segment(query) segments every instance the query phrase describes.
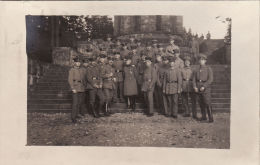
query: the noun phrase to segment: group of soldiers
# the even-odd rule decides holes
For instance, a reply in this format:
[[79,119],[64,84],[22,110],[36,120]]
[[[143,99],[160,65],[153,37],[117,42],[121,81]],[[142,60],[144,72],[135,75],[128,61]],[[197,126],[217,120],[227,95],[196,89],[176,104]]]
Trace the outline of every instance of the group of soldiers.
[[[180,56],[180,48],[174,42],[174,38],[170,38],[169,44],[165,48],[155,40],[148,42],[143,46],[140,40],[136,40],[132,37],[128,43],[122,43],[118,40],[112,43],[111,38],[107,38],[107,41],[97,48],[94,44],[88,51],[89,55],[83,60],[77,56],[74,60],[74,66],[70,69],[68,79],[72,92],[73,101],[72,108],[72,122],[77,122],[77,118],[85,114],[85,108],[95,117],[110,116],[109,108],[113,102],[125,102],[129,111],[131,112],[136,110],[136,101],[144,102],[145,108],[144,112],[148,117],[153,116],[154,112],[154,106],[158,111],[158,113],[170,117],[177,118],[178,110],[179,97],[181,98],[184,111],[183,117],[192,117],[197,120],[203,121],[207,121],[207,114],[209,123],[213,121],[211,102],[211,84],[213,80],[213,73],[211,67],[206,65],[207,56],[200,53],[199,62],[199,68],[191,69],[191,59],[189,55],[181,59]],[[196,107],[197,102],[199,103],[202,117],[198,119]],[[189,105],[189,99],[191,99],[191,109]]]

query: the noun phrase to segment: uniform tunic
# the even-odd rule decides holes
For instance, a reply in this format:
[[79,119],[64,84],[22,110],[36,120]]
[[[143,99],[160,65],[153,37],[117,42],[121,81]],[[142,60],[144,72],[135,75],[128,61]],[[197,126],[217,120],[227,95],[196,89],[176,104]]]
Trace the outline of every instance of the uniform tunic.
[[132,64],[136,66],[138,61],[140,60],[140,56],[137,54],[133,54],[132,59]]
[[113,62],[113,66],[115,70],[115,77],[117,82],[122,82],[123,80],[123,63],[125,63],[121,60],[116,60]]
[[182,84],[182,91],[185,92],[189,92],[193,91],[192,82],[193,71],[192,71],[191,67],[184,67],[181,71],[182,81],[183,79]]
[[149,66],[151,67],[146,67],[143,74],[143,78],[142,91],[147,92],[149,89],[154,88],[155,84],[157,80],[157,74],[155,69],[153,65]]
[[175,66],[180,69],[182,69],[184,67],[184,63],[182,59],[181,58],[177,57],[175,61]]
[[68,81],[71,88],[71,90],[76,90],[78,92],[84,92],[85,90],[85,85],[84,87],[85,81],[85,76],[84,69],[80,68],[71,68],[69,72]]
[[122,59],[125,59],[126,55],[127,57],[130,51],[127,49],[123,50],[120,52],[120,54]]
[[180,72],[178,68],[174,68],[174,69],[169,68],[165,73],[164,77],[163,90],[164,93],[169,95],[170,94],[175,94],[179,92],[177,91],[181,91],[181,85],[182,83],[181,76]]
[[127,96],[131,96],[136,95],[138,94],[137,85],[137,79],[136,81],[137,75],[137,71],[135,67],[131,66],[125,66],[124,69],[124,95]]

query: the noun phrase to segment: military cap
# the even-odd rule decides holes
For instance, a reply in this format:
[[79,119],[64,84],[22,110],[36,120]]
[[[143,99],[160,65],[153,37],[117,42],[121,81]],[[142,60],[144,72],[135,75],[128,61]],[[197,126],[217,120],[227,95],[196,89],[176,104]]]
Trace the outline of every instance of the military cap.
[[93,57],[89,57],[88,60],[89,61],[91,62],[95,60],[94,59]]
[[204,54],[200,53],[199,55],[199,59],[202,59],[207,60],[207,56]]
[[120,52],[116,51],[114,53],[115,56],[116,54],[120,55]]
[[185,56],[184,59],[185,60],[191,61],[191,57],[189,56]]
[[102,58],[106,58],[106,55],[104,54],[100,54],[99,57]]
[[72,59],[74,60],[72,61],[76,62],[80,62],[80,58],[78,57],[76,57]]
[[168,57],[166,56],[162,56],[162,60],[165,61],[169,60],[168,59]]
[[177,57],[171,56],[168,57],[169,62],[175,62],[176,58]]
[[111,57],[106,58],[109,60],[113,60],[113,58]]
[[131,60],[133,58],[129,55],[124,58],[127,60]]
[[145,61],[146,60],[152,61],[152,58],[150,57],[145,57]]
[[174,51],[174,55],[176,53],[180,53],[180,51],[181,50],[177,49],[172,50]]
[[84,63],[86,63],[90,60],[86,58],[81,61]]
[[136,49],[138,47],[134,45],[135,46],[131,46],[131,49]]

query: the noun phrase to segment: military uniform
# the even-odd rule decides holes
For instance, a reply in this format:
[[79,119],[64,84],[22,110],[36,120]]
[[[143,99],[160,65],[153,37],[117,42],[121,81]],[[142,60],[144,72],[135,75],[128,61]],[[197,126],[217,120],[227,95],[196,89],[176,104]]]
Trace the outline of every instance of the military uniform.
[[136,95],[138,95],[137,80],[137,71],[135,67],[131,65],[126,65],[124,68],[124,95],[129,99],[130,103],[128,106],[128,108],[133,108],[131,109],[135,110],[136,100]]
[[122,59],[124,60],[128,55],[130,51],[131,50],[125,49],[123,49],[120,53]]
[[168,56],[172,56],[174,52],[174,50],[179,50],[179,47],[177,45],[173,44],[169,45],[166,47],[166,55]]
[[175,61],[175,64],[177,68],[182,69],[184,67],[184,63],[182,59],[178,57],[177,57]]
[[[149,116],[152,115],[153,115],[154,107],[153,96],[155,84],[157,80],[157,74],[155,69],[152,63],[151,66],[145,68],[143,75],[143,81],[141,90],[144,92],[144,96],[145,104],[148,105],[148,108],[146,112]],[[149,60],[152,60],[150,57]]]
[[115,99],[119,99],[117,98],[119,92],[119,98],[122,102],[123,98],[123,66],[124,62],[120,59],[118,59],[114,61],[113,66],[115,70],[115,79],[116,77],[115,88],[114,93]]
[[[193,76],[193,72],[190,66],[186,66],[181,70],[182,82],[182,103],[184,110],[184,116],[190,116],[189,100],[189,96],[191,98],[192,106],[192,114],[193,118],[197,119],[196,106],[196,97],[193,89],[192,82]],[[189,60],[191,59],[186,59]]]
[[170,68],[165,72],[163,86],[163,93],[165,93],[167,100],[166,116],[172,116],[176,118],[177,117],[178,107],[178,93],[180,93],[181,89],[182,80],[181,79],[181,75],[179,69],[174,67],[175,68]]
[[157,83],[156,81],[155,91],[154,96],[155,94],[155,100],[158,102],[156,103],[158,110],[159,108],[159,113],[164,114],[165,114],[165,111],[163,99],[163,87],[162,89],[164,75],[166,70],[166,68],[165,64],[161,63],[157,63],[156,65],[155,63],[155,68],[157,72]]
[[[83,110],[83,103],[85,88],[84,83],[85,85],[84,78],[84,71],[82,68],[78,67],[74,67],[69,70],[68,80],[71,90],[75,92],[72,93],[72,109],[71,118],[73,122],[76,122],[76,117],[77,117],[79,113],[83,115],[84,115]],[[75,59],[75,62],[79,62],[80,61]]]
[[[90,64],[86,73],[87,81],[87,89],[89,92],[89,100],[90,108],[95,117],[99,117],[99,111],[101,110],[104,103],[104,98],[102,90],[102,81],[99,69],[97,65],[94,65]],[[95,107],[96,98],[97,96],[99,101],[98,105],[98,108],[96,109]]]
[[110,104],[113,97],[115,86],[114,82],[115,78],[115,71],[113,67],[108,64],[101,64],[100,67],[100,71],[103,82],[103,89],[104,97],[106,105],[104,113],[106,114],[104,115],[108,115],[108,108]]
[[[194,72],[193,81],[193,88],[195,89],[196,93],[196,96],[199,102],[201,110],[202,117],[201,120],[207,120],[206,113],[208,114],[209,122],[213,122],[213,117],[211,103],[211,86],[210,86],[213,81],[213,73],[211,67],[206,65],[200,65],[198,69],[197,67]],[[206,61],[207,57],[208,56],[204,55],[200,55],[200,60],[205,59]],[[203,86],[204,90],[200,90]],[[197,88],[198,90],[197,92],[196,90]]]

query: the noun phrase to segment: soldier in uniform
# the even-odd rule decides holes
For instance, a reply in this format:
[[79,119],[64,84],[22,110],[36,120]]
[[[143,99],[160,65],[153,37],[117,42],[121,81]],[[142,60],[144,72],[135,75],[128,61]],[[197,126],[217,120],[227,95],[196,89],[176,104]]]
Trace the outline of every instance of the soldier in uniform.
[[122,60],[125,60],[125,57],[128,56],[128,55],[130,51],[129,52],[128,48],[126,44],[122,44],[123,50],[122,49],[120,53]]
[[182,83],[181,74],[178,67],[177,69],[175,66],[175,63],[174,63],[176,59],[175,57],[170,57],[169,59],[170,67],[165,73],[164,77],[163,88],[163,93],[167,94],[166,95],[167,101],[167,110],[166,115],[167,117],[172,116],[173,118],[177,118],[178,106],[178,95],[181,91],[181,87]]
[[141,54],[141,58],[140,61],[138,61],[136,69],[137,68],[138,77],[137,78],[138,92],[139,96],[138,94],[138,100],[141,101],[143,100],[143,94],[141,89],[143,81],[143,75],[146,65],[145,58],[146,58],[145,54]]
[[[90,64],[88,68],[86,73],[87,83],[87,88],[89,95],[89,105],[90,109],[94,116],[95,117],[100,117],[100,115],[99,113],[104,103],[104,98],[102,90],[102,81],[98,66],[96,61],[97,60],[93,57],[89,58]],[[95,109],[96,98],[98,98],[98,107],[96,108]]]
[[114,43],[110,40],[113,39],[109,36],[108,35],[106,42],[104,42],[104,46],[106,51],[108,52],[111,48],[111,47],[113,44]]
[[[115,78],[116,78],[114,94],[115,101],[118,102],[118,101],[122,102],[124,101],[123,96],[123,64],[124,64],[123,60],[120,59],[120,54],[121,53],[117,52],[115,54],[115,61],[113,62],[113,66],[115,70]],[[119,96],[118,98],[118,94],[119,92]]]
[[68,80],[70,87],[72,91],[72,109],[71,118],[73,123],[75,123],[77,122],[76,118],[77,118],[79,114],[84,115],[83,110],[83,103],[85,88],[84,83],[84,70],[80,68],[81,62],[80,64],[80,60],[77,56],[75,59],[74,57],[74,66],[69,71]]
[[144,96],[145,104],[149,106],[148,107],[145,113],[146,113],[148,117],[153,116],[154,107],[153,103],[154,105],[153,99],[153,95],[155,84],[157,80],[157,74],[153,64],[152,63],[152,58],[150,57],[146,57],[146,67],[143,74],[142,92],[144,92]]
[[142,45],[140,40],[137,40],[137,48],[136,49],[137,53],[141,58],[141,55],[144,51],[144,47]]
[[137,66],[137,64],[140,59],[140,55],[138,54],[137,53],[137,48],[136,50],[137,47],[136,46],[132,46],[132,51],[130,55],[131,55],[131,59],[132,65]]
[[158,54],[158,50],[159,52],[158,47],[157,41],[158,42],[157,40],[156,40],[152,40],[152,48],[151,48],[153,52],[155,55]]
[[154,51],[153,51],[151,46],[149,42],[148,41],[147,46],[145,52],[145,54],[146,56],[151,58],[153,63],[154,61],[155,63],[155,60],[156,56],[154,55],[156,55]]
[[196,111],[196,99],[194,91],[192,86],[193,72],[190,66],[191,57],[187,56],[185,58],[185,65],[183,69],[181,70],[182,82],[182,104],[184,108],[184,117],[188,117],[190,116],[189,99],[190,98],[191,98],[192,106],[192,117],[195,119],[197,119],[197,115],[195,109]]
[[[158,83],[158,79],[157,80],[154,91],[154,98],[155,106],[159,111],[160,115],[161,114],[163,113],[163,109],[160,107],[163,103],[162,96],[162,90],[159,86]],[[159,79],[159,73],[158,75],[159,70],[162,66],[163,65],[162,62],[162,57],[160,55],[156,55],[156,63],[154,65],[157,75],[157,79],[158,77]]]
[[165,50],[162,45],[163,44],[159,44],[158,47],[158,53],[156,53],[163,57],[164,56],[166,56]]
[[180,69],[182,69],[184,67],[184,63],[182,59],[178,56],[180,56],[180,50],[179,49],[175,49],[174,52],[174,54],[176,58],[175,62],[175,66]]
[[193,87],[196,93],[196,96],[198,100],[200,105],[201,111],[202,116],[200,120],[203,121],[207,120],[206,114],[208,114],[209,122],[213,122],[213,117],[211,103],[211,88],[210,86],[213,81],[213,73],[211,67],[206,65],[207,56],[203,54],[200,54],[200,58],[199,60],[200,66],[194,71],[193,82]]
[[106,56],[102,54],[100,56],[100,71],[103,82],[103,91],[105,102],[105,107],[104,112],[105,116],[107,116],[111,113],[109,113],[109,108],[113,95],[114,92],[113,91],[115,87],[114,83],[115,79],[115,75],[114,68],[110,65],[105,63],[106,59]]
[[131,65],[131,56],[128,56],[124,67],[124,94],[126,97],[127,101],[127,108],[130,109],[130,108],[134,111],[135,111],[136,103],[136,97],[138,93],[137,84],[137,71],[135,66]]
[[163,93],[163,85],[165,73],[169,67],[169,61],[167,56],[163,56],[162,58],[163,62],[162,66],[159,68],[158,72],[158,76],[157,83],[159,87],[160,88],[161,88],[162,97],[163,103],[160,105],[163,105],[163,110],[165,110],[161,113],[165,115],[166,115],[166,112],[168,112],[167,107],[168,106],[167,103],[167,98],[165,93]]
[[85,84],[84,83],[85,88],[85,92],[84,95],[83,104],[86,110],[86,111],[90,113],[89,108],[89,99],[88,95],[89,97],[87,86],[87,77],[86,79],[87,72],[89,65],[89,61],[88,59],[84,59],[83,62],[82,70],[83,70],[85,82],[84,80]]
[[174,50],[178,49],[179,51],[179,47],[177,45],[176,46],[174,42],[175,42],[174,38],[170,38],[170,46],[169,44],[166,48],[166,53],[169,57],[170,56],[174,53]]
[[129,50],[133,48],[131,47],[136,47],[137,45],[135,42],[135,38],[134,37],[130,37],[130,41],[127,45],[127,46]]

